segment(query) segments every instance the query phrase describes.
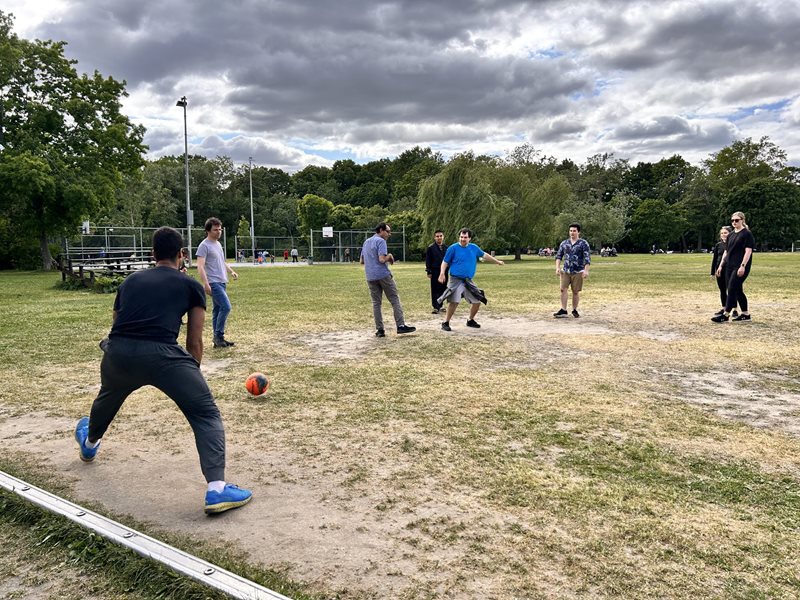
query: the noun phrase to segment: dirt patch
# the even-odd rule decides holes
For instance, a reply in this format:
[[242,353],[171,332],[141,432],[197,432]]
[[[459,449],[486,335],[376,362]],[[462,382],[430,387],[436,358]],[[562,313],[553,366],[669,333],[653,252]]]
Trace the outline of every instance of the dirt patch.
[[800,389],[800,382],[784,374],[756,374],[744,371],[731,372],[715,371],[699,373],[668,371],[661,373],[680,386],[680,399],[703,408],[721,417],[740,421],[755,427],[779,430],[794,435],[800,435],[800,393],[786,391],[786,387]]
[[206,378],[217,376],[221,374],[230,368],[233,362],[234,362],[232,358],[227,358],[219,359],[204,357],[201,366],[201,370]]
[[[348,483],[343,465],[292,454],[290,441],[255,447],[228,440],[229,479],[254,489],[254,501],[244,509],[209,518],[202,513],[204,486],[189,428],[168,428],[167,435],[141,439],[142,427],[161,415],[125,415],[124,422],[107,435],[97,460],[90,464],[81,463],[72,434],[74,420],[55,418],[44,413],[12,416],[7,413],[0,417],[0,439],[29,452],[74,483],[74,494],[78,501],[97,503],[158,527],[219,542],[223,538],[249,550],[248,560],[276,569],[287,570],[293,578],[327,589],[345,589],[394,598],[410,589],[435,589],[439,586],[484,586],[486,582],[464,583],[447,579],[460,571],[457,566],[469,552],[469,539],[455,540],[444,548],[423,542],[442,531],[469,529],[480,524],[486,515],[477,499],[467,493],[436,493],[437,483],[431,482],[424,498],[398,496],[388,491],[392,478],[411,466],[393,461],[378,464],[370,478],[386,482],[388,486],[360,484],[357,474]],[[377,456],[379,448],[363,448],[366,452]],[[440,565],[442,569],[427,570],[430,564]],[[405,433],[394,431],[394,438]]]
[[[364,331],[345,331],[291,336],[285,339],[286,343],[299,347],[300,352],[295,356],[288,356],[288,362],[301,362],[305,364],[324,365],[334,364],[344,360],[358,360],[387,345],[403,339],[413,339],[414,335],[431,334],[452,337],[463,336],[473,338],[488,337],[497,338],[502,337],[514,340],[529,339],[536,342],[536,354],[542,354],[542,360],[546,361],[545,355],[553,354],[546,345],[539,343],[542,336],[565,337],[594,337],[614,335],[631,335],[651,340],[666,342],[684,339],[682,333],[666,330],[638,330],[627,331],[604,323],[592,318],[538,319],[486,315],[479,318],[481,329],[467,328],[463,319],[454,317],[451,322],[452,332],[441,331],[440,320],[416,323],[417,333],[398,337],[391,330],[387,330],[387,338],[378,338]],[[511,367],[527,366],[532,367],[540,366],[541,360],[535,357],[528,360],[509,363]]]

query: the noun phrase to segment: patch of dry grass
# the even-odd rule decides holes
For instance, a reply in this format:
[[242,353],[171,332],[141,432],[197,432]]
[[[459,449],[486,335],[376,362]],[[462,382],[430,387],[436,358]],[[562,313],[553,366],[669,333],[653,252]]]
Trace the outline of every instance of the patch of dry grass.
[[[491,300],[479,315],[481,331],[466,330],[464,306],[459,309],[452,334],[443,333],[428,309],[427,280],[419,264],[394,266],[408,321],[421,330],[413,336],[373,338],[368,293],[358,266],[244,270],[230,290],[234,308],[229,323],[230,350],[208,350],[204,369],[225,418],[228,438],[236,441],[236,460],[247,464],[255,480],[273,490],[305,488],[339,520],[315,529],[309,540],[369,538],[379,550],[356,570],[332,573],[309,552],[286,557],[349,596],[406,597],[486,596],[540,598],[608,597],[657,598],[792,598],[800,595],[796,548],[800,542],[799,412],[793,408],[800,386],[796,338],[800,331],[799,292],[787,277],[800,263],[796,255],[759,255],[746,286],[755,321],[714,325],[709,319],[719,301],[704,255],[596,259],[583,296],[580,320],[554,321],[558,290],[552,262],[539,258],[501,267],[482,265],[476,278]],[[0,331],[12,341],[0,348],[7,369],[0,404],[6,415],[23,409],[74,415],[87,410],[97,382],[98,340],[106,332],[112,297],[51,290],[46,275],[2,274]],[[186,429],[172,406],[154,391],[141,391],[124,407],[121,417],[146,425],[148,416],[164,417],[165,430],[136,429],[152,443]],[[265,398],[247,398],[242,384],[247,373],[265,370],[273,384]],[[123,420],[118,435],[135,443]],[[318,515],[299,514],[296,519],[317,523]],[[7,296],[22,289],[24,301]]]

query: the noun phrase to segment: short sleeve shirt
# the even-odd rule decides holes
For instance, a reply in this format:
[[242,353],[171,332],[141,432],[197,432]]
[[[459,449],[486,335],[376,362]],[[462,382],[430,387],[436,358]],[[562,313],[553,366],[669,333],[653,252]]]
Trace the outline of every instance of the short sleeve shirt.
[[194,307],[206,308],[206,297],[203,287],[199,282],[174,268],[159,266],[132,274],[120,285],[113,305],[117,315],[108,337],[127,337],[176,344],[180,330],[182,317]]
[[209,283],[227,283],[228,279],[224,253],[221,244],[217,241],[211,241],[206,238],[199,245],[196,252],[197,257],[205,257],[205,270]]
[[376,234],[364,241],[362,249],[362,256],[364,260],[366,277],[367,281],[376,281],[392,275],[386,263],[380,263],[379,256],[388,256],[388,248],[385,240],[380,235]]
[[573,244],[569,238],[561,242],[555,258],[562,260],[562,271],[566,273],[579,273],[583,271],[586,265],[591,263],[591,253],[589,245],[584,239],[579,239]]
[[[746,248],[754,248],[755,244],[754,237],[749,229],[742,228],[739,232],[734,231],[729,234],[726,246],[727,251],[726,264],[726,268],[737,270],[743,262]],[[752,263],[752,253],[751,260],[748,262],[747,269],[749,269]]]
[[458,242],[448,247],[444,258],[444,262],[448,263],[450,275],[461,278],[473,278],[477,268],[477,262],[479,258],[483,257],[484,251],[478,246],[472,243],[462,246]]

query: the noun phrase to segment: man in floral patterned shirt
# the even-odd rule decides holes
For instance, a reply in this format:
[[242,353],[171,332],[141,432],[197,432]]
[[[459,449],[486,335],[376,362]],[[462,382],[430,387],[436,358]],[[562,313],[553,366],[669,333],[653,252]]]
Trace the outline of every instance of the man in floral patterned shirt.
[[553,316],[557,318],[567,318],[569,313],[567,312],[568,290],[572,287],[572,316],[578,319],[580,315],[577,310],[579,302],[579,295],[582,289],[584,279],[588,277],[591,258],[591,252],[588,242],[580,238],[581,225],[573,222],[569,227],[569,238],[561,243],[556,254],[556,274],[560,279],[561,307]]

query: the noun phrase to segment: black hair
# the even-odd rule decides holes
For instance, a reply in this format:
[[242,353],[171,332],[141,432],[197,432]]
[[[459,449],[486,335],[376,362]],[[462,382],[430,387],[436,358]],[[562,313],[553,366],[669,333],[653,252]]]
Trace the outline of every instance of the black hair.
[[387,230],[388,226],[385,222],[381,222],[375,227],[374,231],[377,233]]
[[434,235],[439,234],[439,233],[444,234],[444,232],[442,230],[438,229],[434,231]]
[[183,239],[181,234],[176,230],[170,227],[160,227],[153,235],[153,254],[156,261],[165,260],[174,260],[181,253],[183,246]]
[[206,232],[210,231],[214,226],[222,226],[221,220],[215,217],[209,217],[205,222],[204,228]]
[[579,223],[575,222],[569,225],[568,229],[571,228],[575,227],[578,231],[579,233],[581,230],[581,226]]
[[474,235],[472,230],[468,228],[462,228],[459,233],[460,234],[467,234],[470,239],[472,239]]

